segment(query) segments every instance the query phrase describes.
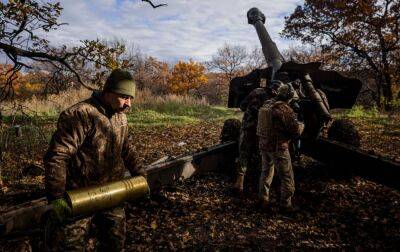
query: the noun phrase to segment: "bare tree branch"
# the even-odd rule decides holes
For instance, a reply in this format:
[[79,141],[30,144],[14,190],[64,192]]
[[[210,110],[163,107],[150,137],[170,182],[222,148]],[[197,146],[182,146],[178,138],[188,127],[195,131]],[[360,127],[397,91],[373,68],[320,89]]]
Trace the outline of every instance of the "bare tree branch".
[[162,6],[166,6],[168,5],[164,3],[162,4],[154,5],[151,0],[143,0],[141,1],[146,2],[150,4],[153,8],[157,8]]

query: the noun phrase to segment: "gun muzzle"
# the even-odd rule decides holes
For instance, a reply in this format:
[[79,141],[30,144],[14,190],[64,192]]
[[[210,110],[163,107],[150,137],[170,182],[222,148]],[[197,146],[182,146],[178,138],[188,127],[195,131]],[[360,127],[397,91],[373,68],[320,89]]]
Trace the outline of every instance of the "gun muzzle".
[[69,191],[67,191],[67,200],[72,210],[72,216],[76,217],[77,216],[85,215],[117,206],[126,201],[134,200],[143,197],[149,193],[150,189],[146,179],[142,176],[138,176],[131,178],[122,180],[101,185]]

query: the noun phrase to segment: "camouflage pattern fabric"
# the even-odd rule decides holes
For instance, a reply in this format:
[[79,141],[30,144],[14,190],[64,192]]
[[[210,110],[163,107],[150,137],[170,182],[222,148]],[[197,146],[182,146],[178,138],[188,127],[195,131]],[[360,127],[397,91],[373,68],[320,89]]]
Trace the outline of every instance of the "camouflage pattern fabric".
[[285,207],[291,207],[291,200],[295,189],[293,172],[289,150],[289,144],[290,140],[300,136],[301,130],[299,123],[294,112],[286,102],[272,100],[272,101],[266,103],[264,108],[260,109],[257,132],[260,138],[259,147],[261,151],[262,161],[262,170],[259,182],[259,198],[269,198],[269,191],[275,171],[277,172],[281,180],[281,205]]
[[99,251],[123,251],[125,240],[126,229],[125,212],[123,207],[118,207],[111,210],[98,213],[94,215],[74,222],[66,225],[60,225],[59,223],[50,221],[46,224],[45,231],[45,235],[46,251],[87,251],[87,240],[90,230],[94,230],[94,233],[97,239],[96,248]]
[[244,113],[242,121],[240,138],[239,141],[239,161],[240,165],[239,167],[238,174],[243,175],[245,174],[248,168],[255,171],[259,171],[261,166],[261,158],[259,153],[258,144],[258,138],[256,134],[256,130],[258,118],[258,110],[263,104],[265,100],[272,98],[271,94],[267,90],[266,88],[256,88],[244,99],[240,106],[240,108]]
[[102,104],[99,98],[99,93],[94,92],[90,99],[86,100],[75,105],[62,112],[59,118],[56,132],[54,133],[48,150],[44,157],[46,194],[50,201],[64,196],[64,192],[68,190],[90,186],[103,184],[107,182],[118,180],[124,177],[125,167],[130,171],[132,175],[144,175],[144,170],[139,163],[134,149],[129,145],[128,138],[128,125],[125,113],[116,113],[110,108]]
[[[295,188],[294,176],[291,161],[289,150],[284,151],[270,152],[261,151],[262,159],[262,169],[260,178],[259,183],[259,198],[269,198],[269,193],[271,185],[275,171],[277,172],[279,177],[281,181],[281,194],[280,205],[286,207],[292,207],[292,198],[294,194]],[[260,144],[261,142],[264,140],[260,140]]]
[[291,107],[285,102],[281,101],[272,101],[266,103],[260,111],[259,116],[257,131],[257,135],[261,138],[263,138],[265,143],[261,145],[265,151],[271,152],[278,151],[283,151],[288,149],[290,140],[299,137],[301,133],[301,129],[295,113]]
[[246,97],[240,105],[240,109],[244,112],[242,123],[242,129],[245,130],[251,131],[256,129],[257,125],[258,116],[258,112],[259,108],[263,105],[265,100],[272,98],[272,97],[269,93],[266,88],[256,88]]
[[[59,118],[56,132],[54,133],[48,150],[44,157],[45,175],[45,184],[47,197],[50,202],[64,196],[65,191],[80,188],[102,184],[124,178],[125,168],[129,170],[132,176],[145,175],[145,171],[138,161],[135,150],[128,141],[128,126],[126,114],[113,111],[110,107],[103,104],[100,99],[100,93],[94,92],[91,98],[76,104],[62,112]],[[101,231],[98,235],[105,251],[118,251],[122,250],[125,237],[125,214],[123,208],[118,208],[111,211],[106,211],[65,226],[55,225],[49,225],[46,229],[47,242],[52,250],[67,250],[80,251],[84,250],[84,245],[91,222],[97,223]]]
[[241,133],[239,141],[239,161],[240,165],[239,167],[238,174],[242,175],[246,174],[248,168],[254,170],[254,172],[259,171],[261,166],[261,158],[259,153],[258,142],[258,138],[256,134],[252,132],[245,130],[241,130]]

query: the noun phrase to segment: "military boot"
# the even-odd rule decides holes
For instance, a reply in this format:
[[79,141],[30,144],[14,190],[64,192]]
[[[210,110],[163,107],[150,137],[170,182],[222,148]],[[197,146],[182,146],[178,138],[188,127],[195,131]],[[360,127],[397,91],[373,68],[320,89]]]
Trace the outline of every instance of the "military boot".
[[238,174],[236,178],[236,182],[235,182],[233,187],[234,191],[238,193],[242,193],[243,192],[244,176],[243,174]]
[[298,207],[295,207],[291,205],[288,206],[282,205],[279,208],[279,213],[283,215],[284,216],[293,218],[296,217],[300,210]]
[[259,203],[262,210],[268,210],[266,211],[270,210],[271,206],[269,199],[269,197],[265,195],[261,197],[260,196]]

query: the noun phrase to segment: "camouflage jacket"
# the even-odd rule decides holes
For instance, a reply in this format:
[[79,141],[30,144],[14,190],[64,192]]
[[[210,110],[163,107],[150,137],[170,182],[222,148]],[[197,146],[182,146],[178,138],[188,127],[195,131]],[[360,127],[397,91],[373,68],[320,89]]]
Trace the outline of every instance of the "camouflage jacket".
[[106,182],[118,180],[124,178],[125,167],[129,170],[132,175],[144,174],[144,170],[139,163],[134,149],[128,144],[128,129],[127,118],[124,113],[114,113],[111,108],[105,106],[99,99],[99,93],[94,92],[91,98],[76,104],[62,112],[58,120],[57,129],[53,135],[47,152],[44,157],[46,194],[49,200],[63,197],[66,190],[102,184]]
[[272,97],[265,88],[256,88],[244,99],[240,105],[240,108],[244,113],[242,121],[242,130],[254,131],[255,132],[257,125],[258,116],[258,112],[260,108],[266,100],[272,98]]
[[288,149],[290,140],[294,138],[299,137],[301,133],[301,128],[297,119],[296,115],[291,107],[287,103],[280,101],[271,100],[262,107],[259,112],[259,118],[257,128],[257,134],[260,138],[260,149],[268,151],[268,152],[283,151]]

